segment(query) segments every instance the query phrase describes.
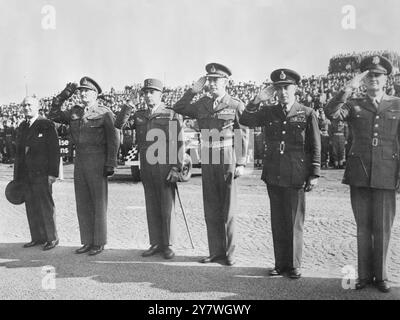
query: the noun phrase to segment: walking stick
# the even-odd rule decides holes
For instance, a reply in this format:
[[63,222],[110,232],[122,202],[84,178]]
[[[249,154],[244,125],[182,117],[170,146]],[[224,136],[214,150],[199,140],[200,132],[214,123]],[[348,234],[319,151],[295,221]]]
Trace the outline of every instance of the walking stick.
[[175,182],[175,187],[178,198],[182,212],[184,219],[188,235],[189,235],[190,240],[192,248],[193,249],[195,248],[192,239],[191,234],[187,221],[185,213],[181,200],[177,184]]

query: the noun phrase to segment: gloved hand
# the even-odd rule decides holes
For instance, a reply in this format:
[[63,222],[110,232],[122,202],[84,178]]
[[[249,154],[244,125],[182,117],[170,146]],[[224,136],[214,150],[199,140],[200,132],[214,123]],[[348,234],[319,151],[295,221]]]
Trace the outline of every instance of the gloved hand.
[[78,84],[74,83],[68,83],[64,89],[58,96],[58,98],[64,101],[70,98],[74,93],[78,87]]
[[166,178],[167,182],[174,183],[178,182],[180,179],[180,173],[177,167],[172,167],[169,172]]
[[109,166],[105,166],[103,172],[104,177],[108,177],[113,175],[114,173],[114,167]]
[[50,185],[56,182],[57,178],[53,176],[48,176],[48,182]]
[[192,91],[197,94],[201,92],[203,89],[207,80],[208,79],[204,76],[203,76],[197,81],[196,82],[192,87]]
[[304,188],[305,192],[309,192],[313,190],[312,189],[318,184],[318,177],[314,176],[310,176],[307,181]]
[[236,166],[234,174],[234,179],[235,179],[243,175],[244,171],[244,167],[243,165],[239,165],[237,166]]

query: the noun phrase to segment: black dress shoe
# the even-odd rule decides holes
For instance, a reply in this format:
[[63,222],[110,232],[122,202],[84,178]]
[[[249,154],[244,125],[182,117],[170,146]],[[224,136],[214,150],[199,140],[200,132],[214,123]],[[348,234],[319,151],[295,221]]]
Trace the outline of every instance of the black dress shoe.
[[199,260],[200,263],[209,263],[216,262],[216,261],[225,259],[226,261],[226,256],[224,255],[212,255],[207,257],[206,257]]
[[175,257],[175,253],[174,252],[170,247],[166,247],[163,252],[163,255],[165,259],[171,259]]
[[84,245],[80,248],[76,250],[75,251],[76,254],[80,254],[85,253],[91,250],[91,245],[88,245],[86,244]]
[[355,287],[356,290],[361,290],[365,288],[369,285],[372,284],[373,281],[370,279],[358,279],[356,284]]
[[299,279],[301,277],[301,273],[299,268],[292,268],[288,273],[288,277],[292,279]]
[[383,280],[381,281],[375,281],[374,285],[375,285],[378,290],[382,292],[387,293],[391,291],[391,288],[388,282],[389,281]]
[[151,245],[151,247],[147,250],[142,253],[143,258],[144,257],[148,257],[153,255],[157,253],[162,251],[159,245]]
[[50,250],[54,248],[59,244],[59,240],[56,240],[52,241],[46,242],[43,248],[44,251]]
[[92,246],[92,247],[89,252],[89,255],[94,256],[92,255],[96,255],[100,253],[104,250],[104,246]]
[[24,248],[28,248],[39,245],[43,244],[46,242],[38,241],[32,241],[23,245]]
[[269,271],[269,276],[280,276],[283,272],[283,270],[279,268],[275,267],[275,268]]

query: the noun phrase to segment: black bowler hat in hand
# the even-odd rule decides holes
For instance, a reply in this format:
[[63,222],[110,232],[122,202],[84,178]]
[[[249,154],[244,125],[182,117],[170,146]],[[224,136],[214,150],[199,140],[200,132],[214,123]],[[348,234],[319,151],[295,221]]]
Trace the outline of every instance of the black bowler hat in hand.
[[87,89],[96,91],[99,94],[103,93],[102,92],[102,90],[100,86],[92,79],[86,76],[80,80],[80,84],[77,89],[85,88]]
[[377,55],[373,55],[375,56],[370,56],[363,59],[360,64],[360,71],[362,72],[367,71],[367,70],[371,72],[383,74],[390,75],[393,69],[393,67],[390,61],[384,57]]
[[297,72],[290,69],[285,69],[281,68],[276,70],[271,73],[270,78],[274,85],[288,85],[292,84],[297,85],[301,79],[300,75]]
[[207,77],[222,78],[227,78],[231,76],[232,74],[231,70],[225,66],[221,64],[217,63],[210,63],[206,65]]
[[25,183],[18,181],[12,180],[14,181],[9,182],[5,190],[5,195],[8,201],[13,204],[17,205],[21,204],[25,202],[25,197],[27,190],[27,186]]

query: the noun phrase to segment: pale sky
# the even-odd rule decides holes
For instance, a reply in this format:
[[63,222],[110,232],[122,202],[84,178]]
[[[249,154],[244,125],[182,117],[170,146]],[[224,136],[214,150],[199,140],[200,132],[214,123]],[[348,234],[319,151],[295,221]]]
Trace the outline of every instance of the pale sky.
[[[119,91],[126,85],[139,82],[148,77],[160,78],[168,86],[190,83],[205,73],[204,66],[210,62],[219,62],[232,68],[234,80],[263,82],[275,68],[285,67],[293,69],[304,75],[318,75],[327,73],[329,60],[335,53],[385,49],[400,51],[400,0],[196,0],[0,0],[0,103],[20,102],[25,94],[25,84],[29,92],[43,98],[61,90],[68,81],[78,82],[83,75],[92,76],[107,92],[112,86]],[[351,4],[356,8],[356,30],[346,30],[342,29],[342,6]],[[41,27],[44,15],[40,12],[44,5],[53,5],[56,11],[56,30],[45,30]]]

